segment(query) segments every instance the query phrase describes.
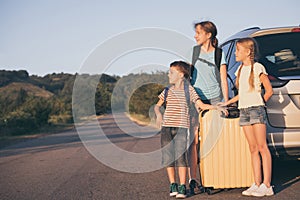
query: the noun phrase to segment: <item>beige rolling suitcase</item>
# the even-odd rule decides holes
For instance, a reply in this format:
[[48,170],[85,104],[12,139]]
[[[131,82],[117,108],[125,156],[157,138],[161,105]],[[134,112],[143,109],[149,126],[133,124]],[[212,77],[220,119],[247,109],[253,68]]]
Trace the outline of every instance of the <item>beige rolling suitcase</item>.
[[200,169],[202,185],[210,190],[207,191],[209,194],[211,190],[209,188],[218,189],[248,187],[254,182],[251,164],[251,158],[249,148],[242,129],[239,125],[239,118],[230,119],[221,117],[219,112],[215,110],[207,111],[202,117],[203,112],[199,114],[200,130]]

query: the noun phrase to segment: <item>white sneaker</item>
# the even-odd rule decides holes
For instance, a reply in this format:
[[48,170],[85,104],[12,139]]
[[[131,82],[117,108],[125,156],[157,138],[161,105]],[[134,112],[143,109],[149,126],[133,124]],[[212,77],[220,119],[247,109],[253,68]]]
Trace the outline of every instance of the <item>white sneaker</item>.
[[257,190],[252,193],[252,196],[261,197],[266,196],[270,196],[274,195],[273,188],[271,185],[269,188],[263,183],[262,183]]
[[251,187],[250,187],[246,190],[242,192],[242,195],[248,196],[252,196],[252,193],[259,189],[259,185],[258,187],[254,182]]

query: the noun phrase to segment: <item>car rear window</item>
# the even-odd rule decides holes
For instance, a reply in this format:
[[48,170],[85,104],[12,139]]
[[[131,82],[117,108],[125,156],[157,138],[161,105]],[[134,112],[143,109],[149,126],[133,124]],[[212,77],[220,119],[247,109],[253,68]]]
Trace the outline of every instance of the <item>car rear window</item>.
[[260,56],[259,61],[266,66],[268,73],[272,75],[277,77],[290,76],[300,76],[300,32],[290,32],[292,33],[287,33],[270,35],[255,37],[259,47]]

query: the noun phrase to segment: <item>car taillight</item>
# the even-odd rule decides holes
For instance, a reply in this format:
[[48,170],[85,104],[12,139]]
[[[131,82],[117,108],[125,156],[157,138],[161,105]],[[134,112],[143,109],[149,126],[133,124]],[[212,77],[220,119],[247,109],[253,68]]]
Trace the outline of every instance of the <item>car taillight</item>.
[[298,28],[294,28],[293,27],[292,32],[300,32],[300,27]]
[[281,87],[285,85],[290,81],[288,80],[282,80],[271,75],[268,75],[268,77],[270,81],[273,88],[276,88]]

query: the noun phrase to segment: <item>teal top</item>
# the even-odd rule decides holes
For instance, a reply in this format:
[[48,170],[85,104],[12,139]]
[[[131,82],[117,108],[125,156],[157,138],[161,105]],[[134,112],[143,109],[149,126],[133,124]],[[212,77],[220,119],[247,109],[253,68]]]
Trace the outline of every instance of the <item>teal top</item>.
[[[191,83],[192,83],[197,93],[201,99],[202,100],[206,100],[211,99],[222,96],[221,93],[220,83],[219,82],[220,78],[220,74],[218,69],[215,65],[214,56],[214,51],[208,53],[201,51],[199,56],[200,60],[198,59],[196,62],[194,67],[194,71],[192,75],[192,79]],[[221,65],[223,64],[227,64],[225,60],[224,52],[222,51]]]

